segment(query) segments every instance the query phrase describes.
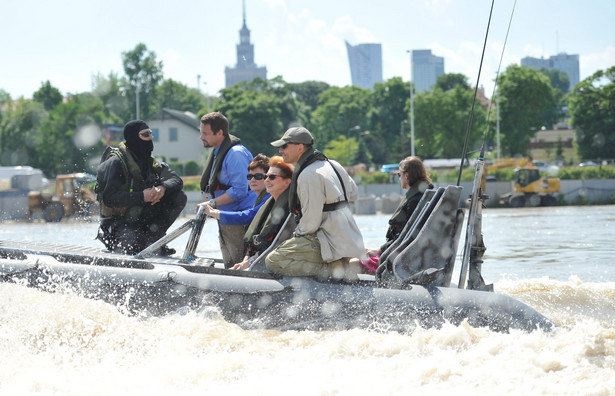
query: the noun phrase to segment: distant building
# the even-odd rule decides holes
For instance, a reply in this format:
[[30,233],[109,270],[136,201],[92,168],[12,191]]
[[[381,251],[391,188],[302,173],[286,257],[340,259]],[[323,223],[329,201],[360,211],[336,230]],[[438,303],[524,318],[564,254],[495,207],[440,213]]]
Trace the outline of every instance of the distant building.
[[[529,152],[534,161],[544,161],[554,163],[573,163],[577,161],[577,155],[575,146],[576,138],[576,129],[572,128],[565,121],[552,126],[552,129],[545,129],[537,131],[529,144]],[[558,149],[562,150],[562,158],[556,158]]]
[[550,59],[527,57],[521,59],[521,65],[525,67],[533,67],[539,70],[542,68],[549,70],[557,70],[565,72],[568,75],[570,83],[568,92],[573,89],[575,85],[579,83],[580,79],[579,66],[579,55],[569,55],[565,53],[560,53],[560,54],[548,57]]
[[436,82],[438,77],[444,74],[444,58],[438,56],[432,55],[431,50],[412,50],[412,78],[417,92],[420,92],[431,89]]
[[205,151],[200,141],[200,119],[193,113],[164,108],[145,120],[153,133],[154,149],[153,156],[163,156],[168,161],[174,161],[185,162],[189,160],[195,160],[200,164],[204,164],[204,159]]
[[254,47],[250,40],[250,30],[247,28],[246,23],[245,0],[243,1],[243,25],[240,31],[240,43],[236,46],[237,58],[237,63],[235,67],[225,67],[226,87],[229,87],[243,81],[249,82],[258,77],[267,80],[267,72],[266,67],[258,67],[254,62]]
[[350,68],[352,85],[372,90],[375,83],[379,83],[383,81],[382,72],[382,55],[381,44],[360,44],[353,46],[345,42],[347,50]]

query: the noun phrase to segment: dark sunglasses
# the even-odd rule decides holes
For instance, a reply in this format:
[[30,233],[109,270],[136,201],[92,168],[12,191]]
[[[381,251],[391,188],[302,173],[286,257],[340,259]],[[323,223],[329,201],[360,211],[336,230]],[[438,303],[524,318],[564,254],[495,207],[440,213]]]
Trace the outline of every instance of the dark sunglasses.
[[256,180],[262,180],[266,179],[266,175],[262,173],[258,173],[254,174],[247,174],[247,180],[252,180],[253,178]]
[[287,143],[283,145],[280,148],[284,150],[288,147],[289,144],[295,145],[298,143]]
[[284,178],[282,177],[284,176],[272,174],[268,174],[270,175],[266,175],[265,179],[268,179],[272,181],[274,180],[278,177]]
[[147,131],[143,132],[139,132],[139,136],[143,137],[147,137],[145,138],[152,136],[152,131]]

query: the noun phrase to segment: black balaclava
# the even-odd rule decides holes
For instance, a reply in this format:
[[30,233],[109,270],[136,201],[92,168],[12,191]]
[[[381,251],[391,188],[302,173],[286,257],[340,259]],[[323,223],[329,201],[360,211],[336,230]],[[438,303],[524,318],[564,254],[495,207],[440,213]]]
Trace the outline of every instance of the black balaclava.
[[124,137],[128,148],[136,157],[136,161],[140,163],[150,159],[153,149],[153,140],[144,141],[138,136],[139,131],[146,129],[150,129],[148,125],[142,120],[131,120],[123,128]]

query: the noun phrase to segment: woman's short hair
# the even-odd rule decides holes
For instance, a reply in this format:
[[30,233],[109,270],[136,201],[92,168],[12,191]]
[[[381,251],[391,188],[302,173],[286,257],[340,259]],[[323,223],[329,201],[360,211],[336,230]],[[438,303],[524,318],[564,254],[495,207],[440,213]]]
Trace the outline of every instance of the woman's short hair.
[[268,157],[263,154],[259,153],[253,159],[250,163],[248,167],[248,172],[257,168],[262,168],[266,174],[267,170],[268,171],[270,166],[269,161],[270,161],[269,157]]
[[424,165],[422,161],[419,157],[414,156],[410,156],[405,158],[400,162],[399,167],[400,172],[406,172],[408,176],[408,181],[409,185],[412,185],[418,181],[425,181],[431,183],[432,181],[427,170]]
[[270,158],[269,162],[269,166],[272,167],[278,168],[280,171],[280,175],[286,178],[292,178],[292,175],[294,170],[294,166],[291,164],[286,163],[281,156],[274,156]]

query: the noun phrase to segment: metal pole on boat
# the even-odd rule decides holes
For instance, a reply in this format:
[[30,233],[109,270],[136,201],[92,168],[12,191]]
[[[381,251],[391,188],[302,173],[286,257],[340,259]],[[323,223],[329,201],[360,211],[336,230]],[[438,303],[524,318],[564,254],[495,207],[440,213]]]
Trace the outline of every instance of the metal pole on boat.
[[405,51],[410,54],[410,80],[409,84],[410,92],[410,119],[411,141],[411,155],[415,157],[415,146],[414,123],[414,97],[413,93],[412,70],[412,54],[410,50]]
[[140,118],[140,84],[139,80],[137,80],[136,91],[136,119],[139,120]]
[[483,144],[478,160],[476,164],[476,169],[472,192],[471,192],[465,241],[459,280],[458,284],[458,288],[462,289],[466,287],[467,274],[468,275],[472,249],[478,245],[478,237],[475,230],[480,229],[476,223],[481,221],[479,207],[482,203],[482,190],[481,185],[484,169],[484,159],[485,145]]
[[203,207],[199,207],[196,218],[193,221],[192,230],[188,240],[187,245],[181,260],[180,261],[184,263],[188,263],[194,260],[195,256],[195,252],[207,217],[204,211]]
[[[497,158],[499,159],[501,155],[500,144],[500,125],[499,104],[499,87],[498,85],[496,92],[496,136],[497,154]],[[497,77],[496,80],[497,82]]]

